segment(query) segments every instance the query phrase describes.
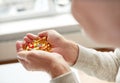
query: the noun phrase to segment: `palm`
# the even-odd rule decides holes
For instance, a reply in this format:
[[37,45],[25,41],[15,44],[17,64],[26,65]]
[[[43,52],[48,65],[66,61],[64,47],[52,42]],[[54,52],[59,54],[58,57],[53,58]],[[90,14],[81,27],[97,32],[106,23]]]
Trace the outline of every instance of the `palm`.
[[[27,70],[34,71],[44,71],[50,74],[53,78],[65,73],[70,71],[69,65],[67,63],[64,59],[60,54],[47,52],[39,50],[38,52],[38,50],[28,51],[24,51],[22,48],[22,46],[23,42],[19,42],[21,41],[17,42],[16,43],[16,49],[19,57],[18,58],[18,59]],[[56,72],[58,73],[53,73]]]
[[78,55],[75,53],[75,50],[72,42],[67,40],[62,36],[59,34],[55,32],[53,35],[53,33],[48,35],[47,40],[51,45],[52,47],[51,52],[53,52],[61,54],[64,58],[69,64],[74,64],[70,62],[72,61],[71,60],[76,56],[74,55]]

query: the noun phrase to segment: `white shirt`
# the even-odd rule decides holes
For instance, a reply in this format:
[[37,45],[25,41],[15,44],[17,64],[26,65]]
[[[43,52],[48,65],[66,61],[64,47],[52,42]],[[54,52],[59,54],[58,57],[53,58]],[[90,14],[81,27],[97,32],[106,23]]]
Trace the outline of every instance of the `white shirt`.
[[[81,46],[79,44],[79,55],[77,61],[73,67],[77,69],[81,70],[88,74],[92,76],[94,76],[100,79],[105,80],[112,82],[120,83],[120,49],[115,49],[115,51],[113,52],[100,52],[93,49],[89,49]],[[74,72],[70,71],[72,72],[69,72],[63,75],[57,77],[51,80],[51,83],[80,83]]]

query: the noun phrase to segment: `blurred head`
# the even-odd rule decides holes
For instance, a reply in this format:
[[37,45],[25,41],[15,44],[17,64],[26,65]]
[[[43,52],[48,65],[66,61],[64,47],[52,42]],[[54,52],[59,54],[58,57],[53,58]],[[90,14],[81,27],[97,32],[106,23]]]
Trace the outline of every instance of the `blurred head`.
[[86,33],[94,40],[99,43],[102,43],[110,45],[116,47],[120,47],[120,4],[119,0],[94,0],[96,1],[92,0],[73,0],[72,3],[72,11],[73,15],[75,18],[80,24],[83,28]]

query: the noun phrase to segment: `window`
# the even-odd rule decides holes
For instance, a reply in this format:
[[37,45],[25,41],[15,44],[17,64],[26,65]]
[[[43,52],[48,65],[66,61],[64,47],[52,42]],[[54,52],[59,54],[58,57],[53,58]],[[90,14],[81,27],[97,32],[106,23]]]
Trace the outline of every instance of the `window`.
[[0,22],[4,22],[9,21],[18,20],[31,18],[38,17],[48,16],[58,14],[65,13],[70,11],[70,4],[71,0],[0,0]]

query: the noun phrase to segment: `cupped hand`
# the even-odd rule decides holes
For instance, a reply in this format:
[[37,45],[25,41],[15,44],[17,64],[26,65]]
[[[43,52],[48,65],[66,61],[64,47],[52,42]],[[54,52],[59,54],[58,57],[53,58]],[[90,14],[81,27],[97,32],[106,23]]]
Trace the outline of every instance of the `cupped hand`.
[[18,56],[18,59],[27,70],[34,71],[44,71],[50,74],[52,77],[53,78],[65,73],[71,71],[69,66],[62,56],[60,54],[56,53],[52,53],[44,51],[39,50],[25,51],[22,49],[22,45],[25,43],[18,41],[16,43],[16,48]]
[[43,38],[42,37],[46,36],[47,37],[47,41],[51,44],[52,47],[51,52],[59,53],[59,54],[63,56],[66,61],[67,61],[69,65],[71,65],[75,64],[76,61],[78,56],[78,48],[77,44],[71,41],[64,38],[64,37],[54,30],[46,30],[48,31],[43,31],[38,34],[38,37],[37,35],[32,34],[28,33],[24,38],[25,41],[28,42],[29,42],[33,40],[38,38],[39,35],[39,37]]

